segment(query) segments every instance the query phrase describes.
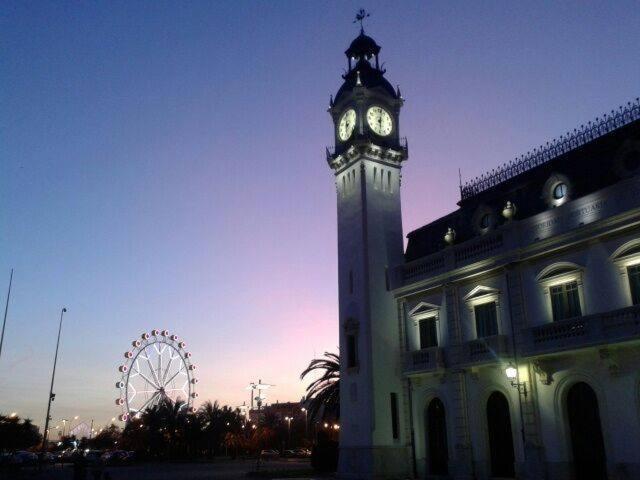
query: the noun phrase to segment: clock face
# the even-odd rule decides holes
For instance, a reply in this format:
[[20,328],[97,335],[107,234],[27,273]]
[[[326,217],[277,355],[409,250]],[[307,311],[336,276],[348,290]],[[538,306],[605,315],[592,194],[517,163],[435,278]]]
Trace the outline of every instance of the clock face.
[[356,124],[356,113],[354,109],[350,109],[343,113],[340,119],[338,127],[338,136],[341,141],[345,141],[350,138],[355,128]]
[[380,136],[388,136],[392,132],[393,126],[392,116],[384,108],[377,106],[372,106],[367,111],[366,118],[369,126],[373,132]]

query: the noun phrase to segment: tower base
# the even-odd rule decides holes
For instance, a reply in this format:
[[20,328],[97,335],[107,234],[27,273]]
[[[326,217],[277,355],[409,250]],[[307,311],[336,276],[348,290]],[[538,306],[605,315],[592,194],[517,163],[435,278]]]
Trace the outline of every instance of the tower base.
[[338,478],[360,480],[378,479],[383,480],[405,480],[413,477],[413,472],[409,447],[403,446],[357,447],[341,447],[339,451]]

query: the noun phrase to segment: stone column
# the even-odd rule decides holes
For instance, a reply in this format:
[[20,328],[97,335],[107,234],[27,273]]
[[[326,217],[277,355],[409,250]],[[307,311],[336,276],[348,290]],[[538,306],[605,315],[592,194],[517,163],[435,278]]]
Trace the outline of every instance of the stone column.
[[456,367],[461,361],[463,342],[460,320],[458,296],[456,287],[448,284],[445,289],[449,338],[449,343],[447,363],[452,367],[448,375],[447,382],[451,388],[452,396],[454,427],[454,457],[450,463],[450,473],[453,479],[473,479],[473,454],[471,446],[468,414],[466,382],[466,372],[462,369]]

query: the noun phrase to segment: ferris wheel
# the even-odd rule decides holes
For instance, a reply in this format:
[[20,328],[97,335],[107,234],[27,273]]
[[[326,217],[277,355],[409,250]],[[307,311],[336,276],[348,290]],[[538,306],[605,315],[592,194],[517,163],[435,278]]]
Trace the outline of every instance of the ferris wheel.
[[191,353],[185,350],[186,344],[175,335],[171,334],[166,330],[153,329],[150,333],[143,333],[140,338],[132,341],[132,349],[124,353],[125,362],[117,368],[122,378],[115,384],[120,393],[115,403],[122,408],[121,421],[127,421],[131,418],[140,416],[146,409],[166,400],[184,402],[181,408],[194,412],[193,401],[197,396],[195,389],[197,379],[192,375],[196,367],[191,361]]

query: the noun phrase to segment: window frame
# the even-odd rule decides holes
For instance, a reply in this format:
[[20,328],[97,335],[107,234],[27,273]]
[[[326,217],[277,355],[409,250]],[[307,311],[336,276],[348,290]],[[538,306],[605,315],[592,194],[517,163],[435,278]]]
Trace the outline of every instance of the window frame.
[[[495,301],[485,301],[487,302],[477,303],[473,306],[473,313],[475,322],[476,335],[476,339],[481,339],[499,335],[500,333],[498,321],[498,306]],[[491,305],[493,306],[495,327],[495,333],[488,335],[480,335],[479,329],[478,316],[478,308],[485,308]]]
[[[435,305],[424,302],[420,302],[417,306],[410,310],[408,315],[411,321],[413,322],[415,330],[418,350],[424,350],[430,348],[436,348],[441,347],[442,342],[440,321],[440,306]],[[430,321],[435,323],[435,337],[436,345],[422,348],[420,325],[424,321]]]
[[[505,334],[502,324],[501,299],[501,291],[497,289],[481,285],[478,285],[469,292],[463,299],[465,301],[469,317],[473,321],[469,322],[473,325],[473,340],[492,337]],[[488,304],[495,303],[496,332],[495,335],[480,337],[479,334],[475,307]]]
[[631,284],[631,278],[629,274],[629,268],[640,266],[640,239],[633,239],[635,240],[628,241],[615,250],[611,257],[611,259],[618,269],[624,284],[622,287],[626,305],[629,306],[640,305],[640,303],[634,303],[634,296]]
[[570,319],[568,318],[556,320],[554,316],[553,305],[553,301],[551,288],[575,282],[577,285],[578,303],[580,311],[580,316],[570,318],[576,318],[587,315],[588,310],[585,305],[584,287],[583,282],[584,268],[571,262],[555,262],[542,269],[536,278],[540,287],[542,290],[548,322],[556,322]]

